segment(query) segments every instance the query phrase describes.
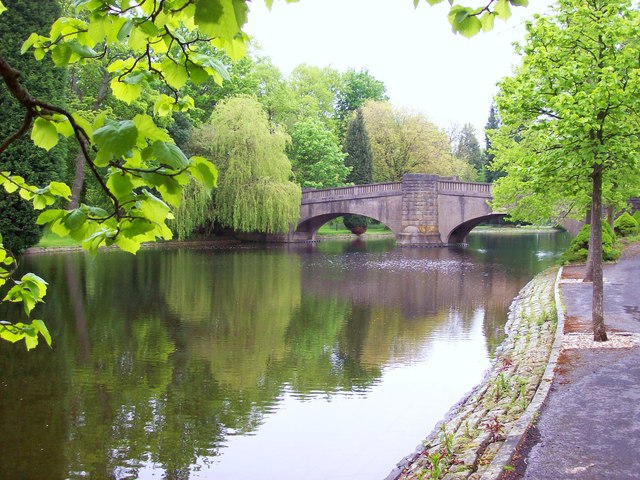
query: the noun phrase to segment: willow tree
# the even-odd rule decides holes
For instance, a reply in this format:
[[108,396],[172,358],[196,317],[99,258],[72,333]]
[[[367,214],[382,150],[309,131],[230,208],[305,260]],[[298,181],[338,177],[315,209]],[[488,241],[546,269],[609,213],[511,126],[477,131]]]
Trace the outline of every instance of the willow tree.
[[514,76],[503,80],[497,101],[503,125],[492,138],[495,156],[494,168],[503,168],[508,174],[494,184],[494,208],[508,207],[514,217],[526,220],[560,207],[567,208],[573,202],[575,209],[591,209],[591,242],[593,269],[593,327],[595,341],[606,341],[603,314],[602,242],[602,198],[611,201],[621,197],[620,192],[630,193],[640,185],[640,156],[637,151],[640,138],[640,14],[629,1],[595,0],[559,0],[553,15],[536,19],[527,25],[528,34],[526,44],[518,49],[523,57],[522,65]]
[[215,162],[219,171],[218,188],[215,192],[215,218],[220,224],[242,232],[259,232],[272,233],[288,231],[290,225],[297,221],[299,213],[301,194],[300,188],[290,180],[293,176],[291,164],[284,151],[289,136],[268,121],[266,112],[256,99],[246,96],[238,96],[219,103],[216,107],[209,122],[194,135],[194,147]]

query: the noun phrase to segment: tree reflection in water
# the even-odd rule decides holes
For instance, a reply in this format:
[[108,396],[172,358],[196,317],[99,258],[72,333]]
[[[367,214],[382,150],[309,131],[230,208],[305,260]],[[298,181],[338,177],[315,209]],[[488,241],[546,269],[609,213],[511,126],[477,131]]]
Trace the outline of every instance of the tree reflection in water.
[[[196,463],[223,457],[230,435],[253,435],[269,414],[280,411],[285,394],[309,401],[339,395],[367,395],[381,380],[387,367],[414,363],[442,339],[469,336],[478,317],[483,322],[489,356],[499,341],[508,303],[533,273],[542,267],[537,255],[541,242],[504,249],[492,238],[463,250],[431,249],[395,249],[388,242],[332,243],[303,247],[217,251],[179,250],[143,251],[136,257],[113,252],[92,259],[81,254],[61,254],[24,258],[25,268],[41,272],[51,283],[47,304],[37,315],[48,319],[55,341],[53,350],[42,348],[27,354],[21,346],[4,345],[0,353],[0,423],[5,461],[0,462],[0,478],[135,478],[158,469],[166,479],[182,479],[193,475]],[[542,249],[558,250],[551,243]]]

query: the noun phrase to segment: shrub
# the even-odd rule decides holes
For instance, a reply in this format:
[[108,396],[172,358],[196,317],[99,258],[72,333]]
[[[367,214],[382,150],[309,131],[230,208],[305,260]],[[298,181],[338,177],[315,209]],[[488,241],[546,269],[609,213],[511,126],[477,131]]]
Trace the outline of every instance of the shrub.
[[614,227],[615,233],[623,237],[629,236],[637,234],[640,228],[637,220],[627,212],[625,212],[617,218],[614,223]]
[[633,214],[633,217],[638,223],[640,226],[640,209]]
[[[563,256],[564,262],[576,262],[587,260],[590,235],[590,225],[584,225],[576,237],[572,241],[567,252]],[[621,252],[614,248],[616,237],[614,231],[607,222],[602,222],[602,229],[603,261],[613,261],[620,257]]]
[[350,230],[354,234],[361,235],[367,231],[368,225],[368,218],[363,216],[357,215],[345,215],[343,218],[343,222],[346,228]]

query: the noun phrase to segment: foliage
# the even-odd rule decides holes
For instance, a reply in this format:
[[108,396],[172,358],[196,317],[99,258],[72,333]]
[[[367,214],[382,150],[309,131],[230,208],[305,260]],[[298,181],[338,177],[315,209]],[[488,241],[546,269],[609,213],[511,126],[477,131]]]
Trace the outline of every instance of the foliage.
[[[587,260],[590,238],[590,225],[583,226],[576,237],[572,241],[567,252],[563,256],[563,260],[567,262],[578,262]],[[605,261],[613,261],[619,258],[621,252],[615,248],[616,237],[614,232],[610,225],[606,222],[602,222],[602,259]]]
[[452,153],[454,157],[471,165],[480,173],[483,166],[484,155],[481,149],[475,133],[475,129],[472,124],[466,123],[461,128],[455,125],[449,134],[452,147]]
[[289,150],[289,156],[292,162],[296,180],[303,188],[327,188],[345,185],[345,180],[350,171],[349,167],[344,166],[346,154],[342,152],[337,140],[333,134],[323,124],[316,120],[307,120],[296,123],[291,130],[291,146]]
[[192,148],[211,158],[217,165],[220,171],[219,186],[215,194],[215,218],[221,224],[243,232],[262,232],[271,233],[288,231],[289,225],[297,221],[301,195],[300,188],[289,180],[292,176],[291,164],[285,154],[286,134],[269,122],[266,113],[256,99],[244,96],[223,100],[216,107],[209,122],[198,129],[192,142]]
[[356,235],[360,235],[366,232],[368,227],[368,218],[360,215],[353,215],[349,214],[344,216],[343,219],[344,226]]
[[484,132],[485,134],[485,147],[483,163],[483,175],[486,182],[492,183],[499,178],[505,175],[504,170],[492,168],[492,163],[495,156],[492,150],[492,143],[490,138],[494,131],[500,128],[501,123],[495,102],[492,102]]
[[[640,159],[636,152],[637,136],[628,134],[637,130],[640,84],[632,72],[637,64],[638,44],[635,33],[639,32],[638,13],[630,9],[626,1],[619,5],[600,0],[587,4],[577,0],[562,0],[554,17],[537,19],[535,23],[528,24],[528,44],[517,48],[523,56],[523,64],[515,75],[502,81],[497,101],[503,124],[493,137],[494,167],[504,168],[508,176],[497,181],[494,190],[494,204],[497,208],[531,201],[531,197],[540,197],[542,203],[555,204],[561,197],[576,205],[574,217],[582,217],[591,193],[591,175],[595,167],[603,169],[605,198],[618,200],[612,192],[613,187],[625,192],[632,191],[626,186],[638,184],[638,166]],[[536,220],[522,210],[512,210],[512,216],[524,220]],[[595,28],[594,35],[584,35]]]
[[[48,0],[38,3],[38,9],[34,8],[33,2],[22,0],[13,0],[6,2],[8,10],[0,19],[0,56],[24,73],[20,79],[33,95],[47,99],[51,102],[60,103],[64,100],[66,77],[64,69],[56,67],[49,58],[39,62],[32,57],[20,55],[24,32],[37,31],[42,34],[60,14],[60,10],[55,0]],[[59,180],[63,174],[64,166],[65,146],[61,144],[47,152],[30,142],[14,143],[6,150],[0,154],[0,170],[19,172],[30,183],[43,184],[53,179]],[[17,253],[37,243],[40,237],[40,229],[35,222],[37,214],[27,201],[17,196],[0,191],[0,231],[3,235],[5,247]],[[0,107],[3,117],[0,127],[0,142],[21,128],[23,122],[24,114],[23,108],[7,89],[0,87]]]
[[175,218],[169,222],[170,228],[177,236],[180,241],[188,238],[199,228],[213,224],[215,217],[215,209],[213,203],[212,193],[211,189],[204,188],[201,184],[192,181],[183,188],[181,202],[175,213]]
[[623,237],[634,235],[638,233],[640,229],[638,221],[626,211],[614,221],[614,227],[615,233]]
[[336,128],[334,116],[334,105],[336,101],[336,96],[340,90],[342,83],[342,75],[335,69],[328,67],[324,68],[302,64],[294,69],[288,79],[287,83],[292,95],[293,100],[296,104],[296,120],[311,119],[316,119],[324,124],[326,128],[335,132]]
[[[471,37],[482,31],[489,31],[493,29],[495,18],[506,20],[510,18],[511,14],[511,6],[528,6],[528,0],[491,0],[484,2],[479,6],[470,7],[461,5],[453,0],[448,0],[451,7],[448,14],[449,21],[452,27],[453,33],[459,33],[466,37]],[[444,0],[426,0],[429,5],[434,5],[442,2]],[[421,0],[414,0],[414,7],[419,4]]]
[[393,108],[388,102],[368,101],[363,108],[366,130],[370,140],[373,157],[373,181],[378,182],[400,181],[405,173],[425,173],[446,176],[458,176],[470,180],[476,178],[473,169],[469,164],[452,157],[447,133],[429,121],[422,115],[407,110]]
[[640,226],[640,210],[634,212],[633,217],[638,223]]
[[374,77],[366,69],[358,72],[354,70],[349,70],[342,76],[342,85],[337,95],[335,111],[341,139],[346,130],[347,125],[352,113],[364,105],[367,100],[378,101],[384,101],[388,100],[384,83]]
[[347,177],[347,181],[357,185],[373,183],[373,164],[371,147],[365,124],[364,116],[361,108],[358,108],[353,116],[352,116],[347,128],[344,146],[347,156],[345,160],[345,165],[351,167],[351,171]]

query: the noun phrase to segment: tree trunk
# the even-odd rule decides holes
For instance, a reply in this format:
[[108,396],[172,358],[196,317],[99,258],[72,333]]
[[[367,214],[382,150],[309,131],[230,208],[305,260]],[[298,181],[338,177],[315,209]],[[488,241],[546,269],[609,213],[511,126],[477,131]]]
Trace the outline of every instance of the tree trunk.
[[[594,239],[593,235],[594,231],[593,227],[594,223],[593,214],[593,208],[587,212],[586,223],[590,225],[590,236],[588,249],[588,253],[583,281],[584,282],[593,282],[593,251]],[[593,197],[592,199],[592,205],[593,203]]]
[[606,210],[607,212],[607,221],[613,230],[614,227],[615,213],[615,207],[612,205],[608,205]]
[[608,340],[604,325],[603,304],[603,282],[602,259],[602,174],[603,169],[602,165],[594,164],[592,175],[592,214],[591,233],[590,237],[591,241],[590,249],[592,250],[593,278],[592,291],[593,289],[592,304],[592,318],[594,337],[594,341],[601,342]]
[[85,159],[81,149],[75,159],[75,167],[74,180],[72,186],[72,191],[71,200],[67,209],[72,210],[78,208],[84,183],[85,174],[84,170],[85,164]]

